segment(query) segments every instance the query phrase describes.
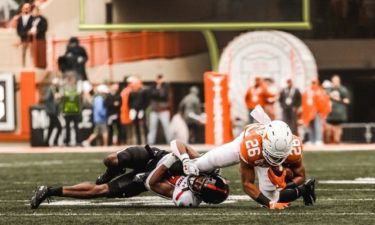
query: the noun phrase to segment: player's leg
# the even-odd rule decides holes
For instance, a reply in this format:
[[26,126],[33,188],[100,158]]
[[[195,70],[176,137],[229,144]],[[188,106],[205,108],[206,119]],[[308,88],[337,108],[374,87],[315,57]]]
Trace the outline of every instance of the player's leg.
[[89,199],[108,196],[109,192],[109,188],[108,184],[97,185],[93,184],[86,183],[82,183],[73,186],[53,187],[42,186],[38,187],[33,196],[30,203],[32,209],[38,208],[41,203],[48,198],[52,196],[65,197],[75,198],[82,199]]
[[138,174],[134,171],[129,173],[125,174],[122,175],[113,180],[108,183],[108,195],[105,197],[112,198],[128,198],[136,196],[146,191],[147,191],[147,189],[144,184],[145,179],[147,178],[147,173],[146,175],[142,174]]
[[69,146],[70,142],[70,134],[71,136],[70,132],[71,130],[70,128],[70,124],[72,120],[71,121],[71,116],[67,115],[65,117],[64,115],[65,122],[65,126],[66,134],[64,142],[66,146]]
[[108,182],[117,176],[125,172],[127,168],[133,169],[138,171],[142,171],[146,169],[147,164],[152,157],[151,153],[149,153],[145,147],[141,146],[133,146],[135,147],[130,147],[118,152],[109,154],[104,160],[103,162],[107,169],[104,174],[98,177],[96,184],[100,184]]
[[315,189],[315,179],[308,179],[304,184],[297,186],[292,187],[288,187],[283,190],[280,191],[279,203],[280,202],[291,202],[296,200],[302,196],[304,201],[304,204],[308,206],[314,204],[316,200]]

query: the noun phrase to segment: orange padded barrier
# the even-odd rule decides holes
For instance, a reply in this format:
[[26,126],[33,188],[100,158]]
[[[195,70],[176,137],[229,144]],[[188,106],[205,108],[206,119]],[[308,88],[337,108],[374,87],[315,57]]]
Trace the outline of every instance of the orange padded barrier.
[[29,108],[31,105],[36,104],[36,87],[35,72],[31,71],[22,71],[20,74],[20,84],[19,82],[20,98],[16,102],[20,101],[20,104],[17,104],[17,108],[19,105],[21,114],[20,118],[17,118],[17,124],[18,130],[14,132],[6,133],[0,133],[0,141],[28,141],[30,136],[30,127]]
[[206,118],[207,118],[205,130],[205,138],[206,144],[210,144],[219,145],[229,142],[233,139],[231,122],[230,117],[230,105],[228,97],[228,76],[226,75],[213,72],[206,72],[204,75],[204,86],[205,102]]

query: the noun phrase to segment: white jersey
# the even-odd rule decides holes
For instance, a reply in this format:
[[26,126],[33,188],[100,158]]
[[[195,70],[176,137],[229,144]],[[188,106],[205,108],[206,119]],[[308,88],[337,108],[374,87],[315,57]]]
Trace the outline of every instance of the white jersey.
[[179,207],[197,207],[201,204],[201,199],[199,198],[189,189],[188,184],[188,177],[184,176],[181,176],[176,182],[175,187],[173,193],[173,197],[172,199],[175,205]]
[[[194,195],[192,191],[189,189],[188,184],[188,177],[184,176],[178,176],[176,177],[172,177],[167,180],[170,184],[174,186],[172,200],[175,205],[179,207],[197,207],[201,204],[201,199]],[[162,158],[157,164],[156,168],[152,171],[147,179],[146,178],[145,185],[149,191],[153,191],[148,184],[149,180],[149,179],[152,175],[172,153],[170,153]],[[164,198],[171,199],[169,198],[161,195],[155,192],[155,193]]]

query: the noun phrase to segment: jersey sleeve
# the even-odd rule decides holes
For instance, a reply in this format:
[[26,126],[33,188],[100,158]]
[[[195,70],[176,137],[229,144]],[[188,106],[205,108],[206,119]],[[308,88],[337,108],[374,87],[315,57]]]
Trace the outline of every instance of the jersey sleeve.
[[298,161],[302,159],[303,146],[302,141],[300,138],[294,135],[293,136],[292,145],[292,149],[287,159],[288,164],[289,163],[293,163]]

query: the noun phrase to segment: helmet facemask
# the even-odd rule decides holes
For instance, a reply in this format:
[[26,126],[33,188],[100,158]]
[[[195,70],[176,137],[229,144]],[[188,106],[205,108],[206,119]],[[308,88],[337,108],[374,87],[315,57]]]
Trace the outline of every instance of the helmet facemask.
[[213,177],[205,175],[200,175],[196,177],[191,175],[188,179],[188,185],[190,190],[195,194],[199,196],[205,202],[209,204],[218,204],[224,201],[225,201],[229,194],[229,187],[226,183],[225,179],[222,178],[218,176],[217,177]]

